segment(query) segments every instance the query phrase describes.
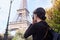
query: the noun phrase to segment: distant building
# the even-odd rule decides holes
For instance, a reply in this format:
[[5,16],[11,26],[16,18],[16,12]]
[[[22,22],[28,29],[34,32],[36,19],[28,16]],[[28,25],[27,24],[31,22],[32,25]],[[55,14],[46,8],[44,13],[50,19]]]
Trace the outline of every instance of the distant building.
[[[15,30],[18,31],[18,30],[22,33],[24,33],[26,29],[27,29],[30,24],[30,22],[28,20],[29,12],[27,8],[27,0],[21,0],[21,2],[20,9],[17,10],[18,14],[18,16],[17,21],[13,22],[10,22],[9,26],[9,30],[11,30],[11,31]],[[12,30],[12,29],[13,29],[14,30]]]

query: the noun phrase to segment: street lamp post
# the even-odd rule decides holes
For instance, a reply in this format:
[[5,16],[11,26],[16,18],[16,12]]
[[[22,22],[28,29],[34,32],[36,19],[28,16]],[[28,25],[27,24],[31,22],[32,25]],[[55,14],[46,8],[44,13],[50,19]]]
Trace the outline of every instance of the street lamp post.
[[2,40],[8,40],[8,28],[9,24],[10,14],[11,12],[12,0],[10,1],[10,5],[8,17],[6,28],[5,34],[4,35],[4,39]]

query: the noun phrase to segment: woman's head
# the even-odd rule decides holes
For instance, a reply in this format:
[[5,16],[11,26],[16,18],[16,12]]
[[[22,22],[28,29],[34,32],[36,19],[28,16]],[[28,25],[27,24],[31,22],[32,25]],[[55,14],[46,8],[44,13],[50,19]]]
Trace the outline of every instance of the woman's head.
[[46,13],[44,9],[40,7],[38,8],[33,12],[34,18],[36,21],[37,17],[42,20],[45,20],[46,19],[45,15]]

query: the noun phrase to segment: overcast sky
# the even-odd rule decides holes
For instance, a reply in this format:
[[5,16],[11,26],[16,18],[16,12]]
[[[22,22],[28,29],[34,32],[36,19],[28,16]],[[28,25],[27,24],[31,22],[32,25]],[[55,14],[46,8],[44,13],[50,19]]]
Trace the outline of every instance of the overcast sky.
[[[0,33],[4,33],[5,29],[6,29],[7,19],[9,11],[10,0],[0,0]],[[51,0],[27,0],[27,7],[28,5],[27,9],[29,10],[30,14],[31,15],[34,9],[38,8],[37,7],[50,8],[52,5]],[[20,7],[22,4],[20,6],[21,0],[14,0],[12,4],[11,11],[10,21],[14,21],[17,16],[17,11]]]

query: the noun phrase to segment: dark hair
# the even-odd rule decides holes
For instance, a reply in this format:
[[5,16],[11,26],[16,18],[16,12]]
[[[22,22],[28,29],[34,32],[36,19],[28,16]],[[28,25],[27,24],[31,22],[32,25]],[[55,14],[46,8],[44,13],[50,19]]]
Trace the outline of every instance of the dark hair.
[[45,20],[46,19],[45,15],[46,13],[44,9],[40,7],[36,9],[33,13],[37,15],[40,19]]

